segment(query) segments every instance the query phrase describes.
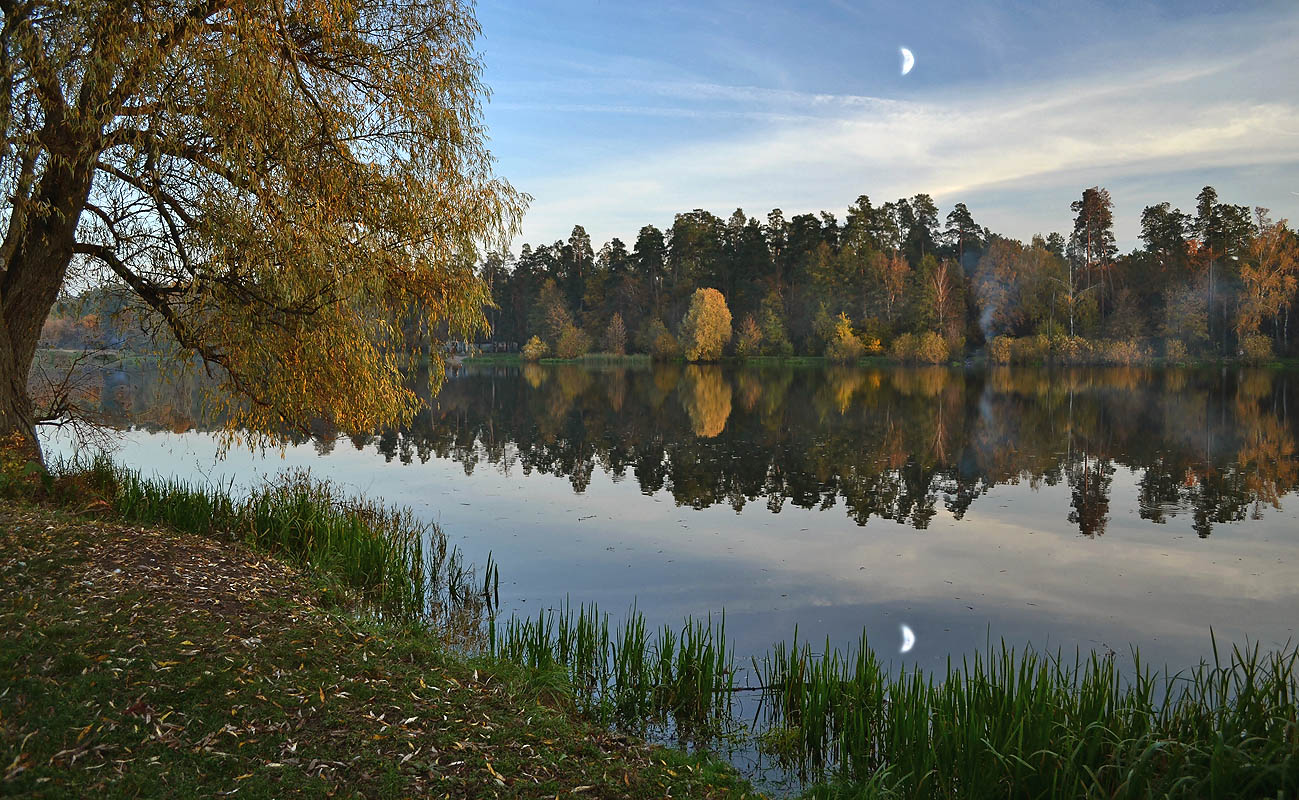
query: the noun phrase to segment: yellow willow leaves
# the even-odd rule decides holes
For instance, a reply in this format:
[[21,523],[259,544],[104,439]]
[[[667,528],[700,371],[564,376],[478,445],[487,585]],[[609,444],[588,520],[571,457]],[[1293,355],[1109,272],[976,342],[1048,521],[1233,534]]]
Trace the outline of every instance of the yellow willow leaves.
[[[209,410],[264,441],[323,419],[346,432],[369,431],[410,420],[419,400],[402,376],[416,362],[428,360],[435,390],[444,375],[438,337],[467,337],[484,329],[489,292],[472,270],[481,249],[503,244],[515,230],[528,198],[494,175],[480,105],[486,93],[475,42],[479,30],[471,4],[455,0],[216,0],[205,6],[159,0],[144,17],[126,0],[35,0],[35,42],[69,98],[95,80],[118,89],[69,126],[98,169],[89,201],[98,213],[83,213],[76,238],[107,248],[117,263],[96,255],[133,294],[146,327],[162,336],[159,348],[187,369],[206,368],[221,382],[207,397]],[[7,124],[10,139],[24,133]]]

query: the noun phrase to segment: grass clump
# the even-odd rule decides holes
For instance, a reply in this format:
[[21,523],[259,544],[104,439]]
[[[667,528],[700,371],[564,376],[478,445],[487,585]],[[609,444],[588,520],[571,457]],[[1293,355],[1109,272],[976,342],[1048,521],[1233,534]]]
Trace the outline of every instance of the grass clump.
[[567,604],[559,609],[539,612],[536,619],[513,617],[500,625],[490,621],[488,638],[491,658],[515,663],[545,675],[560,669],[567,677],[573,700],[581,712],[606,724],[640,729],[651,723],[671,723],[679,733],[708,737],[729,720],[730,700],[734,684],[733,655],[727,644],[724,620],[687,620],[680,629],[669,626],[650,631],[643,616],[633,608],[624,622],[614,627],[595,605],[573,607]]

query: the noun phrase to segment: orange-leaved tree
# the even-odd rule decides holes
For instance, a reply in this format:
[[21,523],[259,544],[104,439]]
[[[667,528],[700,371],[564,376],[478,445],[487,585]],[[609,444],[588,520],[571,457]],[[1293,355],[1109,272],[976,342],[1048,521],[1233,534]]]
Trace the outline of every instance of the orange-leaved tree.
[[1239,262],[1242,288],[1235,328],[1242,338],[1257,334],[1264,320],[1280,318],[1295,300],[1299,282],[1299,238],[1289,229],[1287,220],[1272,222],[1266,209],[1255,208],[1256,222],[1255,235],[1250,241],[1246,257]]
[[455,0],[0,0],[0,128],[0,186],[6,198],[0,258],[0,438],[18,437],[39,454],[33,430],[41,418],[26,389],[42,323],[64,286],[103,280],[131,299],[136,318],[187,368],[200,364],[220,379],[211,399],[234,427],[269,436],[323,417],[345,430],[369,430],[409,418],[419,401],[401,379],[401,315],[417,307],[432,331],[461,333],[481,328],[488,295],[472,270],[477,252],[510,236],[528,199],[494,174],[482,118],[482,65],[473,46],[479,29],[469,2]]

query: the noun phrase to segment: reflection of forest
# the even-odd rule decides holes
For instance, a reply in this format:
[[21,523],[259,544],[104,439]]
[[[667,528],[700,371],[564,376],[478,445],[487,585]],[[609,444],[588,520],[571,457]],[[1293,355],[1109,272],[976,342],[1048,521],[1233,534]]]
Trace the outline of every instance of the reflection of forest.
[[[1068,520],[1088,537],[1105,533],[1112,481],[1118,467],[1137,469],[1141,517],[1157,522],[1189,512],[1201,537],[1216,524],[1254,517],[1299,485],[1296,421],[1287,414],[1294,374],[1244,370],[1167,371],[1131,368],[1054,371],[1001,368],[982,373],[941,368],[849,369],[734,368],[666,365],[640,369],[529,365],[520,367],[469,367],[451,380],[409,429],[351,438],[358,449],[373,443],[386,459],[454,458],[471,474],[481,463],[566,476],[578,493],[586,489],[597,466],[620,481],[630,472],[647,494],[667,488],[679,504],[701,508],[724,502],[738,510],[759,499],[775,512],[787,501],[797,506],[828,508],[841,500],[859,525],[876,516],[926,528],[940,502],[959,518],[987,489],[1003,483],[1066,484],[1072,496]],[[197,403],[175,403],[176,392],[194,394],[192,385],[166,389],[143,375],[115,382],[131,392],[104,391],[108,416],[148,428],[176,430],[199,425]],[[315,444],[323,453],[333,448],[335,435],[320,429]]]

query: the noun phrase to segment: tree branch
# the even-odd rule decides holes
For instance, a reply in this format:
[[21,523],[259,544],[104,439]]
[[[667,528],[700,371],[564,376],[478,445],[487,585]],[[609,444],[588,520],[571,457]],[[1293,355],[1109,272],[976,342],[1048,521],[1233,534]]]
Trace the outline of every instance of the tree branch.
[[45,43],[32,25],[28,16],[32,8],[31,4],[18,4],[11,0],[0,0],[0,13],[4,14],[7,26],[13,25],[21,34],[13,37],[17,42],[23,58],[28,62],[37,87],[42,107],[50,118],[61,121],[66,114],[67,106],[58,78],[57,72],[50,64],[40,46]]
[[181,219],[188,227],[197,227],[197,222],[187,211],[179,199],[164,190],[156,184],[151,185],[147,184],[141,179],[102,161],[96,162],[96,168],[126,183],[139,191],[143,194],[158,201],[165,202]]
[[159,63],[167,57],[173,49],[184,42],[192,33],[201,30],[208,18],[231,7],[231,0],[207,0],[194,6],[165,30],[154,45],[145,49],[143,55],[124,70],[122,78],[109,94],[105,106],[109,114],[114,115],[138,89],[140,85]]
[[117,147],[130,147],[142,154],[154,153],[188,161],[220,177],[236,188],[256,194],[257,187],[245,176],[240,175],[195,148],[157,136],[153,132],[132,128],[119,128],[106,135],[104,152]]
[[176,290],[159,286],[141,277],[134,272],[108,248],[100,245],[78,242],[74,246],[75,253],[96,258],[106,265],[125,282],[146,304],[162,317],[177,342],[183,347],[195,351],[204,361],[216,364],[222,368],[236,389],[261,406],[272,405],[232,368],[229,357],[203,342],[180,317],[167,301],[166,296]]

